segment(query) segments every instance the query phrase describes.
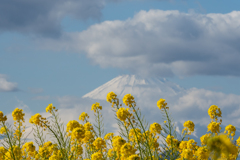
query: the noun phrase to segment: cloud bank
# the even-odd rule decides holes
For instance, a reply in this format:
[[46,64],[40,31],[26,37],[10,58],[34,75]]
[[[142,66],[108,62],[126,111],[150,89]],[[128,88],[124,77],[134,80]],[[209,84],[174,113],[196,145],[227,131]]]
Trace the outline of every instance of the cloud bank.
[[43,45],[49,49],[53,49],[61,47],[62,50],[69,50],[80,53],[85,53],[91,60],[93,64],[103,67],[114,67],[128,70],[135,74],[150,76],[156,75],[164,77],[181,76],[204,75],[240,76],[240,48],[238,44],[240,37],[240,24],[239,20],[240,16],[240,11],[235,11],[225,14],[206,14],[184,13],[174,10],[165,11],[159,10],[150,10],[148,11],[141,11],[132,18],[122,21],[117,20],[113,21],[105,21],[99,24],[92,25],[86,30],[81,32],[65,33],[59,41],[49,40],[45,40]]
[[0,6],[0,33],[6,31],[15,31],[23,33],[29,33],[40,36],[47,37],[55,38],[61,36],[62,29],[61,25],[61,21],[64,17],[69,16],[81,20],[86,20],[90,18],[95,19],[99,19],[101,16],[101,11],[104,6],[104,0],[93,0],[89,1],[81,0],[75,1],[77,0],[70,0],[66,1],[62,0],[50,0],[52,1],[45,0],[37,1],[25,0],[21,1],[15,0],[6,1],[4,0],[0,0],[1,5]]
[[7,81],[7,76],[2,74],[0,74],[0,92],[16,91],[18,90],[17,85],[17,83]]

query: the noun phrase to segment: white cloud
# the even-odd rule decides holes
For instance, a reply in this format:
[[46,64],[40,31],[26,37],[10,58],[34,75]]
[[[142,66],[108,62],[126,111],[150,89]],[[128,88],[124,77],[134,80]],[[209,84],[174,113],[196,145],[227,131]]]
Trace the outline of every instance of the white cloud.
[[204,75],[227,75],[240,76],[239,72],[240,48],[238,42],[240,38],[240,32],[239,30],[240,24],[239,20],[240,16],[240,11],[235,11],[225,14],[217,14],[213,13],[209,14],[184,13],[174,10],[163,11],[161,10],[150,10],[148,11],[140,11],[135,16],[124,21],[115,20],[113,21],[105,21],[99,24],[92,25],[86,30],[81,32],[65,33],[60,40],[45,40],[40,45],[49,49],[66,50],[70,50],[75,52],[84,53],[91,59],[93,63],[105,67],[114,67],[128,70],[135,74],[150,76],[158,75],[164,77],[176,75],[179,76]]
[[17,83],[7,81],[7,76],[2,74],[0,74],[0,92],[13,91],[14,91],[18,90],[17,85]]

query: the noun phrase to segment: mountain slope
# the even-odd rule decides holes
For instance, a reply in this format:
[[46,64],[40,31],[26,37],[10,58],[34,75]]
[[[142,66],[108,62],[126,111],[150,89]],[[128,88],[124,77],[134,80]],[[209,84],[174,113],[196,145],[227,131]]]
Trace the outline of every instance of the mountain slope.
[[83,98],[88,98],[105,100],[108,93],[112,91],[117,94],[119,98],[121,98],[125,95],[130,93],[131,94],[137,99],[138,98],[149,95],[149,93],[156,93],[160,95],[162,94],[169,95],[176,95],[180,92],[184,92],[184,89],[178,85],[169,81],[164,78],[160,79],[161,78],[141,78],[140,76],[132,75],[123,75],[115,78],[104,84],[92,91],[84,95]]

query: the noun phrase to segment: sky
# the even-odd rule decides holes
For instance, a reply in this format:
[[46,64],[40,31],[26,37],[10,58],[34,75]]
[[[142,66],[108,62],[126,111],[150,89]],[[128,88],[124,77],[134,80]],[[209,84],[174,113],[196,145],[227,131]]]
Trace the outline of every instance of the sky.
[[[240,1],[236,0],[227,1],[223,0],[214,0],[210,1],[200,0],[95,0],[88,1],[82,0],[53,0],[49,1],[45,0],[38,1],[24,0],[0,0],[0,110],[9,115],[16,108],[22,108],[27,111],[28,115],[44,112],[46,107],[50,103],[57,107],[62,106],[66,97],[74,99],[79,98],[112,79],[120,75],[129,74],[139,75],[145,77],[158,77],[165,78],[187,89],[197,88],[200,94],[189,94],[181,100],[183,107],[187,100],[196,101],[193,99],[202,95],[209,96],[216,101],[227,98],[223,105],[234,104],[235,109],[239,107],[238,99],[240,94],[240,49],[239,45],[240,37],[240,13],[239,9]],[[75,105],[69,103],[69,109]],[[215,93],[222,96],[214,96]]]

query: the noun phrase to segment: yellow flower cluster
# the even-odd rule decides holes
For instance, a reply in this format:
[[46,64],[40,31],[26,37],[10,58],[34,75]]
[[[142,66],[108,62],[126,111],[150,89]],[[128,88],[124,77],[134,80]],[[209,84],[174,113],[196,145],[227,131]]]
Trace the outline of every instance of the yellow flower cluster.
[[91,157],[92,159],[93,160],[105,160],[103,158],[103,154],[99,151],[100,152],[93,153]]
[[113,138],[114,134],[115,133],[107,133],[104,137],[105,140],[111,140]]
[[80,126],[76,128],[74,128],[71,135],[72,137],[70,138],[75,139],[77,140],[80,141],[85,137],[85,130],[83,126],[83,125],[80,124]]
[[154,133],[152,134],[156,135],[156,133],[160,134],[162,129],[161,125],[155,122],[154,123],[150,125],[150,129],[151,133]]
[[89,118],[88,114],[84,112],[81,112],[83,113],[79,116],[79,120],[82,120],[83,121],[87,118]]
[[208,138],[212,135],[209,133],[207,134],[206,134],[200,137],[201,143],[201,145],[206,145],[207,143]]
[[168,135],[166,138],[166,141],[169,146],[172,146],[172,143],[174,147],[177,143],[178,141],[178,140],[173,138],[175,137],[173,136]]
[[100,106],[100,103],[96,102],[97,103],[93,104],[91,110],[94,110],[95,113],[97,109],[98,109],[102,110],[102,106]]
[[[221,114],[222,114],[220,108],[217,107],[219,106],[213,105],[212,104],[208,110],[208,113],[211,119],[214,119],[214,117],[216,121],[217,119],[217,117],[222,117]],[[218,114],[217,112],[218,110]]]
[[130,94],[126,94],[123,98],[123,103],[127,106],[132,107],[132,104],[136,103],[135,102],[134,97]]
[[163,102],[165,102],[165,99],[161,99],[163,98],[159,99],[158,103],[157,101],[157,106],[158,106],[160,110],[166,107],[167,105],[168,104]]
[[47,119],[41,116],[43,115],[41,115],[38,113],[36,114],[30,117],[32,118],[29,119],[29,123],[37,125],[43,128],[44,126],[45,128],[44,127],[44,131],[46,127],[47,129],[47,125],[50,123],[46,120]]
[[[56,108],[51,104],[53,103],[49,104],[46,108],[46,112],[50,112],[52,115],[52,111]],[[56,109],[55,111],[57,111]]]
[[116,113],[118,118],[122,121],[125,121],[130,115],[129,108],[124,109],[126,108],[119,108],[119,109]]
[[219,158],[221,154],[222,154],[224,158],[229,158],[228,155],[230,155],[234,157],[235,160],[238,155],[238,147],[235,146],[227,136],[228,135],[221,134],[220,135],[212,137],[209,138],[207,142],[207,146],[209,147],[209,151],[213,151],[214,154],[212,155],[213,159]]
[[[182,131],[182,135],[185,130],[186,130],[189,135],[190,134],[194,131],[195,124],[194,126],[194,123],[191,121],[190,120],[186,121],[183,125],[185,127]],[[188,133],[189,130],[191,132]]]
[[216,134],[220,132],[220,123],[215,122],[211,122],[207,127],[208,128],[207,132],[211,131],[211,132]]
[[[235,134],[236,128],[234,128],[236,127],[230,124],[229,125],[225,127],[225,129],[224,133],[228,132],[227,136],[228,134],[228,137],[231,133],[232,138]],[[233,138],[232,139],[233,141]]]
[[5,122],[7,119],[6,115],[5,117],[2,111],[0,111],[0,122]]
[[109,92],[107,95],[106,99],[108,103],[109,102],[112,103],[112,100],[115,100],[117,96],[114,92]]
[[16,108],[12,113],[13,120],[19,122],[22,120],[24,123],[24,119],[25,113],[24,114],[22,109],[20,109]]
[[[239,152],[240,140],[240,136],[236,141],[236,147],[231,141],[229,136],[234,136],[236,131],[236,127],[230,124],[225,129],[224,133],[228,135],[222,134],[218,135],[221,129],[221,120],[217,123],[217,117],[221,117],[221,110],[215,105],[210,106],[208,113],[212,120],[208,127],[208,131],[213,132],[204,135],[200,137],[202,147],[198,146],[196,141],[188,137],[187,141],[184,140],[186,135],[179,141],[172,130],[172,123],[166,110],[169,109],[164,99],[160,99],[157,103],[158,108],[162,110],[166,115],[168,123],[164,125],[170,130],[165,129],[157,122],[152,123],[148,129],[146,124],[142,123],[143,119],[138,108],[136,109],[136,104],[133,96],[130,94],[124,95],[123,102],[129,108],[123,108],[118,99],[116,93],[110,92],[107,96],[107,101],[113,104],[120,127],[122,136],[114,136],[114,133],[108,133],[103,136],[102,122],[100,110],[102,110],[102,106],[97,102],[91,106],[96,118],[96,124],[92,125],[88,120],[88,113],[82,112],[79,117],[82,124],[75,120],[71,120],[67,124],[65,132],[56,113],[57,109],[50,103],[45,110],[53,115],[49,118],[53,118],[54,125],[50,126],[50,123],[38,113],[32,116],[28,122],[34,124],[35,139],[38,139],[39,150],[37,152],[35,145],[31,142],[22,143],[23,138],[21,138],[24,128],[21,121],[24,121],[24,114],[22,110],[17,108],[13,111],[12,115],[14,119],[14,129],[9,130],[5,124],[7,118],[0,110],[0,134],[4,134],[4,138],[11,137],[5,140],[7,148],[0,146],[0,160],[24,159],[29,160],[33,159],[38,160],[44,159],[55,160],[65,159],[102,160],[108,159],[115,160],[152,160],[167,159],[161,155],[162,149],[171,159],[182,160],[186,159],[191,160],[204,160],[222,158],[220,159],[236,160]],[[48,132],[56,137],[56,145],[50,141],[46,142],[41,136],[41,132],[37,126],[48,128]],[[185,130],[191,134],[194,130],[195,124],[189,120],[183,123],[184,128],[182,134]],[[163,136],[166,143],[160,150],[159,138],[163,129],[167,136]],[[19,122],[18,126],[15,124]],[[67,139],[65,140],[65,135]]]
[[127,159],[128,157],[135,154],[136,150],[137,149],[133,149],[135,148],[129,143],[125,143],[121,148],[121,153],[122,157]]
[[67,128],[66,131],[69,132],[74,131],[72,130],[78,127],[80,127],[80,125],[78,121],[75,120],[71,120],[73,121],[69,121],[67,124]]
[[106,148],[106,143],[101,137],[97,137],[99,138],[95,139],[95,142],[94,140],[93,144],[97,150],[101,149]]

